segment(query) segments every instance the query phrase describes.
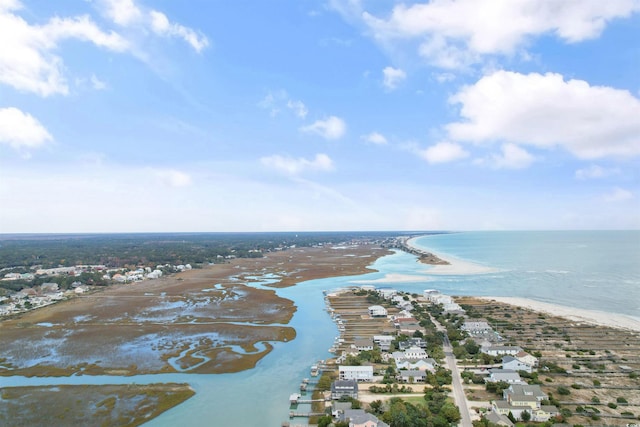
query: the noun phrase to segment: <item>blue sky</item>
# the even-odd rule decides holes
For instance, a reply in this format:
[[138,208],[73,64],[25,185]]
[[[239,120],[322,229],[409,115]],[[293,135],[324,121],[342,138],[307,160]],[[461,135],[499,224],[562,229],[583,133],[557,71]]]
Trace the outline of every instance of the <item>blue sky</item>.
[[638,229],[640,221],[640,0],[524,0],[392,1],[372,0],[168,1],[114,0],[0,1],[0,232],[256,231],[333,230]]

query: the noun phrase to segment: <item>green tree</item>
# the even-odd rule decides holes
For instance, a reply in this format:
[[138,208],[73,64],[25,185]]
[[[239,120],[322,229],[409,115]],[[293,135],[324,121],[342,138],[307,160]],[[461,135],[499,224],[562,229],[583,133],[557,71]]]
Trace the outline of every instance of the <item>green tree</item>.
[[530,412],[525,410],[525,411],[522,412],[521,417],[522,421],[527,422],[531,419],[531,414]]

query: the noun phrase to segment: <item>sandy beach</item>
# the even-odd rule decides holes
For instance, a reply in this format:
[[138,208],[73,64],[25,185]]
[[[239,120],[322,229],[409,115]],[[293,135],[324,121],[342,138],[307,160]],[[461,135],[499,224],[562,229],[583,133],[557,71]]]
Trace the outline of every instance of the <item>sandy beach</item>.
[[[424,273],[430,275],[469,275],[495,273],[502,270],[495,268],[457,258],[447,255],[443,255],[439,253],[433,253],[439,258],[450,263],[447,265],[434,265],[425,270]],[[414,240],[418,237],[407,240],[406,245],[417,250],[423,250],[414,244]]]
[[477,297],[475,298],[486,300],[492,300],[507,304],[521,307],[536,311],[566,318],[581,323],[587,323],[616,328],[626,329],[640,332],[640,318],[619,314],[590,310],[573,308],[550,303],[542,302],[530,299],[517,297]]

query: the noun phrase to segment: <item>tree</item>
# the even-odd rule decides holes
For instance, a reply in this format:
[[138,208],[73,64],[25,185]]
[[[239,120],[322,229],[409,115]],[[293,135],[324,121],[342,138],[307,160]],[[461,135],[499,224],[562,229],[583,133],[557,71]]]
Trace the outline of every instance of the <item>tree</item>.
[[318,427],[328,427],[333,421],[332,417],[330,415],[326,415],[321,417],[318,419]]
[[371,411],[375,414],[382,414],[383,412],[383,404],[381,400],[373,400],[369,405]]
[[525,410],[525,411],[522,412],[521,417],[522,421],[527,422],[531,419],[531,415],[530,412]]

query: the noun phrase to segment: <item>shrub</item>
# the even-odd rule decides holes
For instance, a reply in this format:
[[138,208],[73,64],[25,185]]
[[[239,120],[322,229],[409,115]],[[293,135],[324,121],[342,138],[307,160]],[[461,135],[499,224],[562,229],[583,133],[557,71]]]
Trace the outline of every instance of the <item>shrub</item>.
[[609,408],[616,409],[617,407],[617,405],[615,403],[611,402],[610,401],[607,405]]
[[558,394],[563,395],[568,395],[571,393],[569,389],[568,388],[563,386],[559,386],[557,389]]
[[620,404],[625,404],[629,402],[623,397],[618,397],[616,400],[617,403]]

